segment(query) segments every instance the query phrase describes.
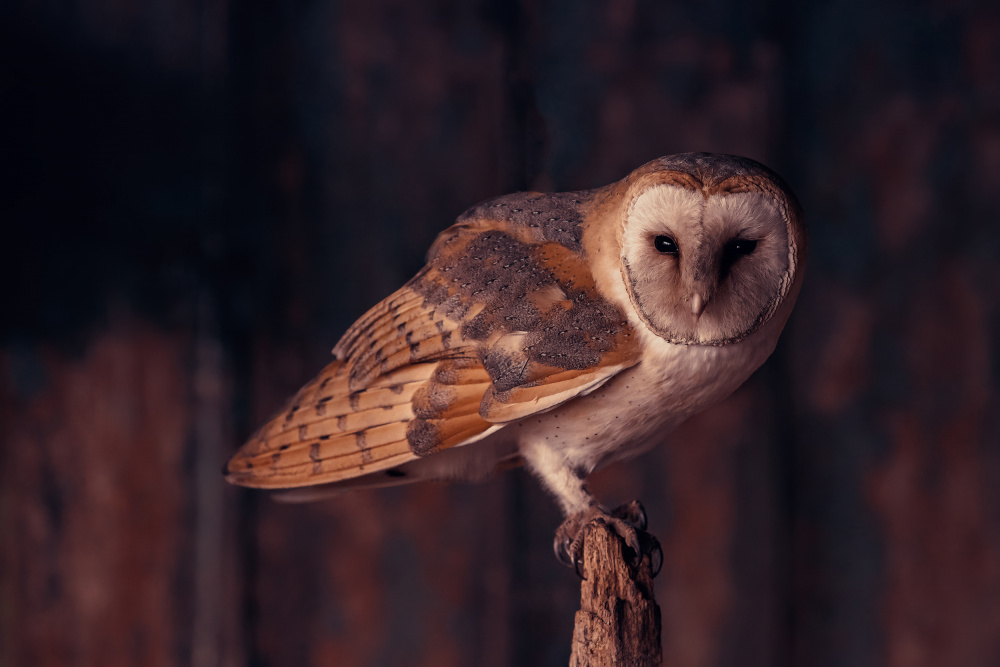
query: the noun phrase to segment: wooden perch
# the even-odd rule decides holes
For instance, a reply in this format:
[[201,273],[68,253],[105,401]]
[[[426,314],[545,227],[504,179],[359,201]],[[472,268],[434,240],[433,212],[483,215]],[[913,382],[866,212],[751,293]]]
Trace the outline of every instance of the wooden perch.
[[654,597],[650,554],[645,553],[639,565],[634,568],[626,561],[624,541],[602,521],[594,521],[585,528],[582,574],[585,578],[581,583],[581,609],[576,613],[570,667],[652,666],[661,664],[661,614]]

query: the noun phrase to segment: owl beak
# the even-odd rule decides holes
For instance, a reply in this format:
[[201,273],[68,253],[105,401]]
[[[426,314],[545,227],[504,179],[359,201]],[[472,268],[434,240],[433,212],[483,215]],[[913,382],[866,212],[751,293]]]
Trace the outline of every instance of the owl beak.
[[696,319],[700,317],[704,311],[707,304],[707,299],[698,293],[694,293],[690,298],[691,310]]

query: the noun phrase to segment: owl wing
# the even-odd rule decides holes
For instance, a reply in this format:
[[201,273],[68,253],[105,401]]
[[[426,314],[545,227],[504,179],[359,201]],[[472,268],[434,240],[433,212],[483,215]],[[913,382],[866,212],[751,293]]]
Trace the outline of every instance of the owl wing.
[[[363,315],[334,348],[335,361],[296,394],[282,411],[262,427],[227,465],[227,479],[237,484],[265,488],[285,488],[334,482],[394,467],[411,460],[483,438],[508,423],[544,411],[593,390],[639,360],[639,349],[629,323],[619,309],[599,295],[581,247],[572,237],[583,216],[554,215],[553,204],[565,203],[556,196],[525,193],[492,201],[473,209],[437,238],[426,265],[408,284]],[[523,224],[515,217],[528,206],[532,216],[543,216],[548,226]]]

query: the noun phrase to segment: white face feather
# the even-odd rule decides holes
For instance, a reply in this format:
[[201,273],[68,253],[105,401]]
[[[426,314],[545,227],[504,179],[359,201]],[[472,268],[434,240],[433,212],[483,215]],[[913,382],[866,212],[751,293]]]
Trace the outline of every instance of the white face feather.
[[720,345],[740,341],[766,321],[786,294],[791,280],[788,224],[774,198],[760,190],[706,196],[701,192],[673,184],[661,184],[649,187],[636,198],[626,214],[622,244],[622,270],[627,289],[643,321],[655,333],[669,342],[685,344]]

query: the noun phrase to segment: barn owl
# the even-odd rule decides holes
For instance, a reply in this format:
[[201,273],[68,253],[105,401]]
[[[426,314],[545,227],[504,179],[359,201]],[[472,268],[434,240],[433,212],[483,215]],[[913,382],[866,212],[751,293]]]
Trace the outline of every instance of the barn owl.
[[387,486],[422,480],[477,480],[504,468],[525,464],[557,500],[566,518],[556,535],[556,554],[570,562],[579,556],[581,527],[596,516],[611,522],[638,554],[637,529],[644,528],[644,513],[634,504],[610,513],[588,492],[584,479],[598,467],[645,452],[684,419],[734,392],[771,354],[795,301],[802,278],[806,241],[800,208],[793,194],[774,173],[753,160],[727,155],[692,153],[664,157],[643,165],[618,182],[597,189],[566,193],[518,193],[491,199],[468,210],[435,240],[423,270],[355,322],[333,348],[334,360],[307,384],[230,459],[225,472],[230,483],[265,489],[284,489],[284,500],[313,500],[356,488]]

